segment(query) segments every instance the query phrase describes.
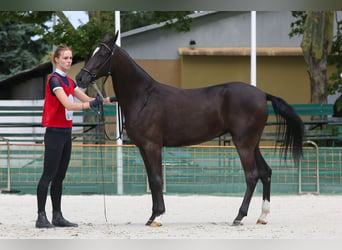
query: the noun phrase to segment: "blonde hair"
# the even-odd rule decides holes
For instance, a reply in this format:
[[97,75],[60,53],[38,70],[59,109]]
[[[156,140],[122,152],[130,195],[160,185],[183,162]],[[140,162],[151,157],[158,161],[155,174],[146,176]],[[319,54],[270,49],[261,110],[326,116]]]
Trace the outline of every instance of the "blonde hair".
[[55,51],[50,54],[51,59],[53,64],[56,64],[55,58],[61,57],[60,56],[62,52],[67,50],[72,51],[68,46],[64,45],[59,45],[55,50]]

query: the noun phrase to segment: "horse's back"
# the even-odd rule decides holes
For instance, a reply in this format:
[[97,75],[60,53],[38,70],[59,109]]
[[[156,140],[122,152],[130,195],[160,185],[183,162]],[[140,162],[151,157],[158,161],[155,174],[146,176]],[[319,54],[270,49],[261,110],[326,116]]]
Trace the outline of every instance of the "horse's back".
[[241,101],[239,102],[244,102],[245,104],[254,103],[261,104],[265,104],[266,98],[266,97],[265,93],[261,90],[253,86],[246,83],[240,82],[229,82],[225,84],[227,91],[228,96],[229,94],[229,100],[236,102]]

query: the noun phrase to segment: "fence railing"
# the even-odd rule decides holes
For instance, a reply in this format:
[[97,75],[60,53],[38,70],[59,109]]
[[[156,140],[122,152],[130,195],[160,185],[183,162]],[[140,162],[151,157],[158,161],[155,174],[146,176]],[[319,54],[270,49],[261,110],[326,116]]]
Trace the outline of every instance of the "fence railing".
[[[193,147],[163,148],[164,192],[168,193],[199,194],[239,195],[245,192],[245,179],[238,155],[234,147],[228,146],[191,146]],[[70,164],[64,184],[65,193],[74,194],[117,194],[120,189],[123,194],[142,194],[148,192],[145,168],[137,147],[130,145],[118,145],[110,144],[92,145],[74,144]],[[317,178],[319,178],[319,192],[324,193],[342,193],[342,149],[337,147],[315,149],[307,144],[304,148],[304,156],[300,166],[295,166],[288,156],[287,160],[280,159],[280,151],[272,147],[262,147],[261,150],[266,160],[273,170],[272,181],[272,193],[285,194],[293,194],[301,192],[315,192],[317,188]],[[44,147],[42,144],[10,144],[0,140],[0,188],[9,192],[8,188],[25,193],[35,193],[37,184],[42,171]],[[118,176],[117,158],[122,160],[122,169]],[[262,186],[259,182],[256,189],[256,193],[262,194]],[[315,167],[318,166],[318,175]]]
[[[4,104],[0,105],[0,136],[7,138],[12,142],[42,143],[45,130],[41,124],[42,106],[42,101],[38,103],[14,105]],[[292,104],[292,106],[301,117],[305,125],[305,139],[314,141],[321,146],[342,146],[342,118],[333,118],[333,104]],[[73,133],[73,141],[77,143],[97,143],[101,144],[105,142],[112,141],[117,137],[117,133],[116,128],[117,124],[116,119],[117,107],[115,103],[114,105],[104,105],[102,109],[90,109],[74,112]],[[276,140],[276,127],[277,123],[273,109],[271,104],[269,104],[269,118],[260,141],[265,145],[273,145]],[[226,134],[212,141],[212,145],[230,145],[232,140],[230,134]],[[124,130],[123,144],[127,144],[131,143]],[[311,120],[312,115],[316,117],[316,120]]]
[[[44,137],[45,129],[41,123],[42,111],[42,103],[39,105],[24,105],[24,104],[13,106],[0,106],[0,136],[7,139],[11,142],[18,143],[43,143]],[[108,132],[107,136],[115,137],[112,131],[115,131],[116,121],[116,105],[104,105],[102,108],[88,109],[73,112],[73,129],[72,138],[74,142],[83,143],[102,143],[107,140],[104,131]]]

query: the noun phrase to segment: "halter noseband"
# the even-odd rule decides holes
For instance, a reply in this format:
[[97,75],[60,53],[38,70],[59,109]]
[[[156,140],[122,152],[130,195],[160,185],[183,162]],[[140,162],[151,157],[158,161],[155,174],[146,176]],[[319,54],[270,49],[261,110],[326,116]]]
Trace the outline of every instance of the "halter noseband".
[[[103,68],[106,64],[108,60],[109,61],[109,65],[108,70],[105,81],[104,82],[106,81],[109,75],[111,75],[111,71],[112,57],[114,55],[115,47],[115,41],[113,44],[112,48],[111,48],[106,44],[102,42],[99,45],[99,47],[102,46],[106,48],[110,53],[110,54],[99,68],[99,70]],[[87,72],[91,76],[93,82],[97,77],[97,73],[94,73],[89,70],[85,67],[84,67],[80,70]]]

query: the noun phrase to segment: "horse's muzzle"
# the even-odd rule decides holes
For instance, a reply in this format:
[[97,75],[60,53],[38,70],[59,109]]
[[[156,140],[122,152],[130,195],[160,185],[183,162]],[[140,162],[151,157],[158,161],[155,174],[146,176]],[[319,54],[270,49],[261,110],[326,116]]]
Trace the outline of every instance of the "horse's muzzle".
[[92,81],[92,76],[86,72],[81,70],[76,76],[76,80],[79,87],[83,88],[87,88]]

